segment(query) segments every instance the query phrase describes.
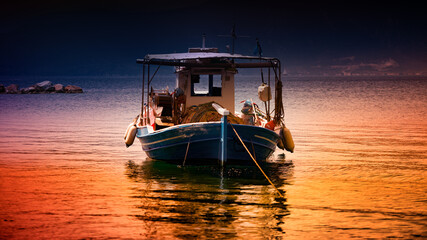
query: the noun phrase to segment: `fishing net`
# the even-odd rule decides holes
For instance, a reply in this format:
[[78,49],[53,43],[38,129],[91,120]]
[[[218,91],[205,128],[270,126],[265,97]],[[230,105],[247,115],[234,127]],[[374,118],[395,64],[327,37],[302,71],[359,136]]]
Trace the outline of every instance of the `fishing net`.
[[[222,116],[218,113],[212,105],[212,103],[216,103],[214,102],[208,102],[210,103],[206,103],[195,106],[192,106],[188,109],[183,117],[182,123],[207,122],[220,121]],[[230,113],[227,118],[229,123],[236,124],[243,124],[243,120],[240,118]]]

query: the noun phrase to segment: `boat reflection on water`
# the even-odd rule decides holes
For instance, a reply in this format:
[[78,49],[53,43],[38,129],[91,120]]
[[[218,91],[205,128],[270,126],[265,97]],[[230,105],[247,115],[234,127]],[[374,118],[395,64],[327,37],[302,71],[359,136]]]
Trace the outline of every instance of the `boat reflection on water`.
[[[141,199],[137,213],[133,216],[143,221],[146,228],[147,237],[172,237],[176,238],[213,237],[219,238],[250,237],[276,237],[284,235],[285,217],[290,214],[287,208],[286,199],[281,199],[256,166],[234,166],[228,165],[224,170],[217,165],[189,166],[182,166],[148,158],[140,164],[130,161],[126,163],[126,173],[129,179],[138,184],[132,197]],[[293,164],[284,160],[279,156],[273,160],[263,164],[262,167],[276,186],[286,196],[286,186],[293,173]]]

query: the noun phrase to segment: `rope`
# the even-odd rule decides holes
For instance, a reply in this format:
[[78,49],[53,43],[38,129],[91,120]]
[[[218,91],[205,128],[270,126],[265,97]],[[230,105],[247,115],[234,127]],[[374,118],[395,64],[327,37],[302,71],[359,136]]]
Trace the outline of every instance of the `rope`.
[[255,163],[259,169],[263,174],[270,184],[275,188],[278,193],[280,197],[284,198],[284,197],[278,189],[272,182],[259,165],[250,152],[247,148],[246,146],[235,129],[231,123],[230,124],[230,125],[238,138],[250,156],[251,158]]
[[185,163],[186,161],[189,148],[191,139],[191,138],[190,136],[187,146],[185,156],[182,166],[185,166]]

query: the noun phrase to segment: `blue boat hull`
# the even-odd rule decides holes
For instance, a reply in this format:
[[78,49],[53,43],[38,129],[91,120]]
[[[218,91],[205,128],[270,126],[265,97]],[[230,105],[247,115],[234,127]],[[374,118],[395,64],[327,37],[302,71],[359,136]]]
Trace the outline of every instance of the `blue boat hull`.
[[[177,162],[183,161],[187,152],[186,163],[204,164],[210,162],[220,159],[221,122],[206,122],[204,123],[198,123],[184,124],[170,127],[149,133],[146,127],[139,128],[137,132],[137,137],[141,143],[143,149],[149,158]],[[232,124],[251,153],[255,157],[257,161],[263,161],[269,157],[275,150],[279,136],[274,132],[268,129],[254,126]],[[230,125],[227,127],[227,161],[241,163],[251,163],[252,161],[249,155],[237,137]]]

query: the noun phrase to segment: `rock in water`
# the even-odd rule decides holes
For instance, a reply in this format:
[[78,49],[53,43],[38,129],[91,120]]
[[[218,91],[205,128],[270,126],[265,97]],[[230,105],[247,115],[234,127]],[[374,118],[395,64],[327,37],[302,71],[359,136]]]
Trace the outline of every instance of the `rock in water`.
[[83,93],[83,92],[82,88],[81,88],[77,86],[71,85],[69,85],[65,87],[65,92],[68,93]]
[[26,88],[22,89],[21,88],[21,92],[22,94],[26,94],[35,93],[36,92],[36,88],[33,86],[29,87]]
[[53,85],[52,82],[48,81],[43,81],[32,86],[21,89],[19,89],[18,85],[14,84],[12,84],[6,87],[5,88],[3,84],[0,84],[0,93],[15,94],[21,93],[24,94],[35,94],[56,93],[83,93],[83,92],[82,88],[77,86],[71,85],[69,85],[64,88],[64,85],[60,84],[57,84]]
[[54,91],[57,93],[62,93],[66,90],[64,90],[64,86],[61,84],[56,84],[52,87],[54,87]]
[[14,84],[12,84],[7,87],[6,88],[6,93],[11,94],[17,94],[19,93],[19,89],[18,85]]
[[40,90],[45,91],[47,90],[53,86],[52,82],[48,81],[45,81],[35,84],[34,88],[35,87],[37,89],[42,89]]
[[46,89],[45,90],[46,93],[54,93],[55,91],[55,87],[53,86],[51,86]]

